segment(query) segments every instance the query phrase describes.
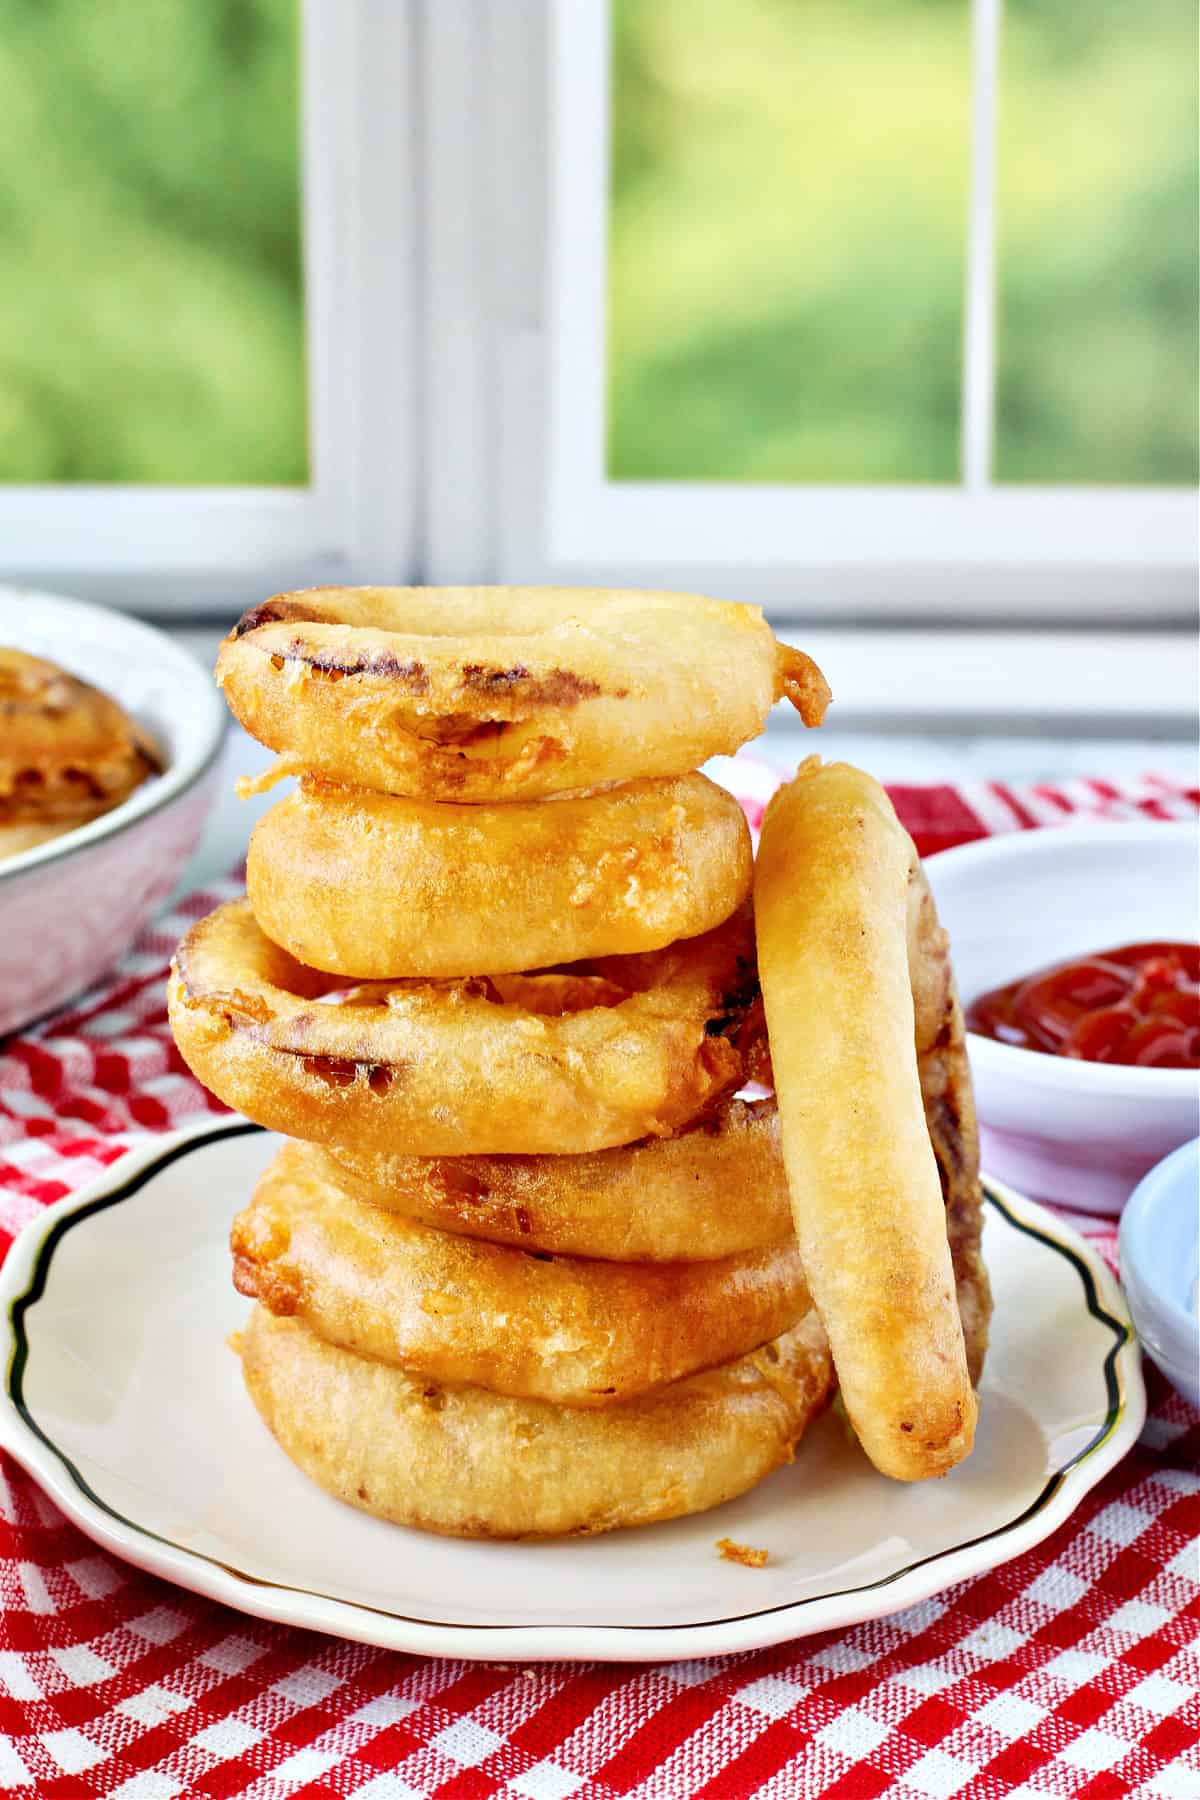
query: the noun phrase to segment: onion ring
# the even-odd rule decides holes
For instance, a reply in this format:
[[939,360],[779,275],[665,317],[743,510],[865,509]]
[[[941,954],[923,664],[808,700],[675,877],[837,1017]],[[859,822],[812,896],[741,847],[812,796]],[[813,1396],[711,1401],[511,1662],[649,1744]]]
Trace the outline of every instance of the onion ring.
[[743,1358],[672,1384],[658,1393],[599,1412],[492,1394],[477,1386],[447,1387],[322,1342],[297,1319],[278,1319],[256,1306],[242,1338],[243,1374],[253,1402],[286,1453],[315,1483],[344,1502],[400,1524],[448,1535],[494,1539],[603,1532],[682,1516],[709,1508],[744,1492],[793,1456],[800,1435],[825,1406],[832,1388],[829,1352],[813,1311],[792,1330]]
[[310,968],[354,978],[446,977],[514,972],[564,962],[658,949],[716,927],[747,898],[753,874],[749,829],[737,800],[700,774],[642,781],[583,796],[504,805],[456,806],[334,786],[309,779],[259,821],[250,842],[246,886],[255,916],[267,935]]
[[111,810],[161,767],[155,748],[119,705],[106,694],[50,662],[14,649],[0,649],[0,850],[9,855],[56,837]]
[[262,934],[246,901],[227,903],[191,929],[178,949],[167,991],[175,1043],[196,1076],[229,1105],[288,1135],[377,1154],[396,1151],[427,1156],[508,1152],[577,1153],[669,1133],[690,1123],[740,1084],[746,1056],[739,1035],[755,993],[751,920],[744,909],[711,933],[646,955],[601,959],[559,971],[441,983],[420,981],[359,985],[333,1004],[322,1004],[337,979],[308,970]]
[[986,1352],[993,1300],[981,1249],[983,1211],[978,1130],[963,1016],[949,954],[949,939],[938,921],[935,904],[923,868],[916,862],[910,883],[907,928],[908,964],[914,1002],[918,1072],[926,1122],[940,1179],[959,1310],[972,1386],[978,1385]]
[[819,724],[829,700],[828,685],[810,658],[777,643],[758,608],[693,596],[596,589],[327,587],[280,595],[245,614],[221,646],[216,672],[232,711],[252,736],[287,756],[279,774],[309,769],[336,781],[411,796],[467,802],[527,799],[642,777],[679,775],[759,734],[773,702],[785,693],[808,724]]
[[346,1142],[322,1158],[322,1178],[347,1194],[436,1229],[524,1249],[623,1262],[707,1261],[766,1248],[794,1236],[774,1102],[733,1099],[686,1132],[585,1155],[413,1157],[394,1153],[368,1153]]
[[942,1016],[935,995],[909,973],[908,920],[917,856],[881,787],[856,769],[811,760],[771,799],[763,822],[755,879],[759,959],[793,1213],[805,1270],[830,1342],[848,1415],[869,1457],[882,1472],[907,1481],[944,1473],[970,1453],[978,1408],[970,1380],[937,1165],[924,1113],[916,1052],[917,1033]]
[[493,1392],[581,1407],[608,1407],[746,1353],[795,1325],[811,1305],[794,1237],[760,1251],[710,1262],[630,1264],[533,1253],[442,1233],[354,1199],[323,1180],[320,1152],[289,1142],[261,1177],[251,1203],[235,1220],[231,1234],[236,1288],[280,1316],[297,1316],[324,1341],[441,1382],[478,1384]]

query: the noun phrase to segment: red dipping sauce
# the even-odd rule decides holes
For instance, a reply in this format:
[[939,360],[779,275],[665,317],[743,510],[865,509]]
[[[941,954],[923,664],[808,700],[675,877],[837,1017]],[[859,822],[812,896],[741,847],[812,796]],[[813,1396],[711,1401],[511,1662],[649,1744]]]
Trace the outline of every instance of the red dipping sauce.
[[1200,945],[1188,943],[1144,943],[1124,946],[1060,964],[979,996],[967,1009],[966,1022],[971,1031],[1014,1046],[1073,1059],[1133,1066],[1200,1069]]

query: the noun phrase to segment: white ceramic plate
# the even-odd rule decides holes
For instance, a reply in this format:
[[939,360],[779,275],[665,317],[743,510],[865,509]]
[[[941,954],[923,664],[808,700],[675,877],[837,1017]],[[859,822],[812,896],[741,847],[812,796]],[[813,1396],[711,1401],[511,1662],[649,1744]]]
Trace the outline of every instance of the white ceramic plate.
[[[990,1192],[985,1242],[997,1303],[977,1447],[969,1462],[944,1481],[907,1488],[875,1474],[832,1414],[804,1441],[796,1462],[743,1498],[701,1517],[598,1538],[497,1545],[441,1539],[389,1526],[329,1499],[289,1464],[253,1411],[226,1340],[247,1309],[231,1288],[226,1240],[230,1217],[277,1144],[271,1136],[241,1122],[219,1122],[134,1152],[88,1190],[52,1208],[22,1232],[0,1276],[9,1340],[0,1440],[89,1536],[137,1565],[254,1614],[396,1649],[474,1658],[658,1660],[744,1650],[886,1614],[1009,1559],[1051,1532],[1136,1439],[1146,1408],[1136,1345],[1116,1282],[1081,1240],[1038,1208],[998,1188]],[[770,1550],[769,1565],[757,1571],[720,1560],[714,1546],[722,1535]]]

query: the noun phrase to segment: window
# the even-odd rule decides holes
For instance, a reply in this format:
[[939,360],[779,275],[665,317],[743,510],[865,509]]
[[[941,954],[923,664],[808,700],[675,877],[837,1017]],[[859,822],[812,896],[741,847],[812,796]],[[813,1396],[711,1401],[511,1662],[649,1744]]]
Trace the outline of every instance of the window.
[[0,44],[0,575],[146,608],[230,613],[280,587],[335,580],[610,581],[724,592],[805,619],[1157,625],[1192,616],[1195,554],[1195,20],[1192,0],[713,0],[155,0],[11,0]]
[[0,43],[0,497],[0,574],[161,611],[213,608],[227,614],[276,586],[411,572],[414,549],[412,271],[411,21],[409,5],[363,10],[327,0],[110,0],[12,0]]
[[0,51],[0,116],[6,138],[0,252],[8,277],[0,289],[5,353],[0,369],[0,479],[7,483],[123,482],[133,484],[303,486],[308,478],[303,280],[300,235],[298,0],[223,0],[199,8],[184,0],[117,0],[101,9],[76,0],[11,7]]
[[1195,12],[1189,0],[1153,0],[1144,7],[1037,0],[925,0],[611,0],[561,0],[556,14],[547,540],[552,563],[750,570],[768,602],[802,591],[804,610],[1044,618],[1165,618],[1190,612],[1194,587],[1196,432]]
[[[614,0],[608,274],[607,473],[610,479],[953,484],[988,473],[995,483],[1195,484],[1196,476],[1195,8],[1181,0],[1161,0],[1141,8],[1058,0],[1009,0],[995,68],[991,41],[979,48],[995,87],[995,395],[984,443],[964,444],[964,334],[971,162],[971,23],[968,5],[941,0],[670,0]],[[966,468],[970,450],[991,470]]]

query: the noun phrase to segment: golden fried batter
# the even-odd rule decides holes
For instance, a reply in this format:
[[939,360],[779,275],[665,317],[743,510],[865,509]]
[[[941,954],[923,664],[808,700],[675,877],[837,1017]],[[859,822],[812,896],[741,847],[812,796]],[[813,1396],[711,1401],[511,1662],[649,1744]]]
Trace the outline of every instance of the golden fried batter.
[[152,745],[119,705],[102,692],[46,660],[12,649],[0,649],[0,856],[12,855],[58,836],[110,811],[151,775],[159,772],[160,762]]
[[331,1343],[444,1382],[478,1384],[500,1393],[579,1406],[608,1407],[749,1351],[794,1325],[810,1305],[794,1237],[768,1248],[710,1262],[629,1264],[528,1252],[433,1230],[349,1197],[322,1179],[328,1160],[304,1144],[290,1143],[262,1175],[250,1205],[235,1220],[231,1238],[236,1286],[280,1316],[299,1316],[318,1336]]
[[346,1142],[322,1159],[323,1179],[351,1195],[438,1229],[526,1249],[627,1262],[704,1261],[764,1248],[794,1236],[774,1100],[726,1102],[701,1123],[675,1136],[582,1155],[421,1157],[366,1152]]
[[[830,1340],[846,1409],[867,1454],[883,1472],[904,1480],[944,1473],[970,1452],[976,1415],[937,1165],[923,1103],[916,1042],[942,1025],[950,979],[944,939],[937,937],[931,902],[917,888],[917,855],[882,789],[858,769],[810,761],[773,798],[764,817],[755,880],[759,960],[793,1213],[806,1273]],[[910,974],[910,909],[917,949]]]
[[655,953],[597,960],[561,971],[450,982],[405,981],[354,988],[335,1004],[320,1003],[335,981],[303,967],[261,933],[246,902],[224,905],[190,930],[177,953],[167,996],[176,1043],[198,1077],[230,1105],[289,1135],[378,1154],[580,1153],[670,1132],[693,1121],[741,1083],[746,1059],[737,1039],[754,991],[752,926],[743,912],[711,932]]
[[247,893],[262,931],[306,965],[350,978],[445,977],[513,972],[590,958],[655,950],[718,926],[748,898],[752,873],[751,842],[744,814],[733,796],[698,774],[675,778],[637,781],[592,794],[511,804],[465,806],[396,797],[304,778],[298,790],[265,814],[253,832],[247,863]]
[[280,595],[245,615],[222,645],[216,672],[232,711],[254,737],[288,756],[288,766],[385,792],[461,802],[516,801],[643,777],[684,775],[714,754],[731,752],[759,732],[774,701],[785,693],[809,724],[818,724],[831,696],[821,673],[803,653],[778,645],[758,608],[690,595],[594,589],[327,587]]
[[826,1405],[833,1383],[824,1333],[812,1311],[792,1330],[747,1356],[602,1412],[492,1394],[477,1386],[446,1386],[322,1342],[298,1319],[278,1319],[256,1306],[244,1334],[243,1367],[250,1396],[288,1456],[314,1481],[341,1500],[395,1522],[449,1535],[486,1538],[595,1533],[693,1514],[744,1492],[791,1457],[804,1430]]

